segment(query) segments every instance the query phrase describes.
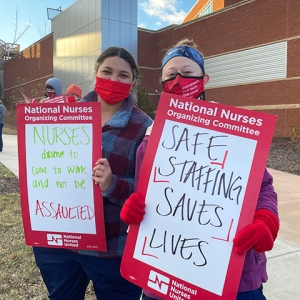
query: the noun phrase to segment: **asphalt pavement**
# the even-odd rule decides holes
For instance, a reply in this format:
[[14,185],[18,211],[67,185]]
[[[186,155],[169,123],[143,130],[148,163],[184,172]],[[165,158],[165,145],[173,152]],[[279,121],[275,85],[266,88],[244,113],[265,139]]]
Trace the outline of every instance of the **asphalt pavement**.
[[[273,250],[267,253],[268,260],[267,269],[269,278],[268,282],[264,285],[264,294],[268,300],[300,300],[300,176],[295,175],[271,169],[268,169],[274,179],[274,186],[278,196],[278,205],[280,221],[280,229]],[[13,135],[3,135],[3,141],[4,145],[3,152],[0,152],[0,161],[18,177],[18,159],[17,136]]]

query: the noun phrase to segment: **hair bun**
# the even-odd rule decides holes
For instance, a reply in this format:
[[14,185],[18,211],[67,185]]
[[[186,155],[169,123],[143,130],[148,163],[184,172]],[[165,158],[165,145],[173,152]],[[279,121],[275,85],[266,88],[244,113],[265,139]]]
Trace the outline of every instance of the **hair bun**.
[[197,50],[197,46],[193,40],[192,38],[186,38],[181,40],[175,45],[178,46],[187,46],[193,48]]

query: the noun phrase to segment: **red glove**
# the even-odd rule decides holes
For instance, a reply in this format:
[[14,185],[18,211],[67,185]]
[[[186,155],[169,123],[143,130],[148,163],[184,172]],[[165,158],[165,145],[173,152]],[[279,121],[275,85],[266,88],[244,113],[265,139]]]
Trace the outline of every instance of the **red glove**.
[[145,202],[143,198],[137,193],[135,192],[126,200],[121,210],[120,215],[121,219],[125,224],[130,225],[131,223],[140,224],[143,219],[145,212]]
[[277,216],[269,210],[265,209],[260,209],[255,212],[254,217],[253,223],[243,228],[236,236],[233,241],[235,248],[236,253],[240,255],[245,254],[251,247],[257,252],[263,252],[271,250],[273,246],[275,240],[279,229],[279,220]]

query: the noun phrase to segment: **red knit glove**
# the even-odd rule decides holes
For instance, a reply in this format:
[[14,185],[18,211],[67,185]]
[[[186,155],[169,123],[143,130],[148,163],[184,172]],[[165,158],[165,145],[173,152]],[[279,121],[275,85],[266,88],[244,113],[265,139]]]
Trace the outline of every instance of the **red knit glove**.
[[243,228],[236,236],[233,241],[235,248],[236,253],[240,255],[245,254],[251,247],[257,252],[263,252],[271,250],[273,246],[275,240],[279,229],[279,220],[277,216],[269,210],[265,209],[260,209],[255,212],[254,217],[253,223]]
[[137,193],[133,193],[125,202],[121,210],[120,215],[121,219],[125,224],[130,225],[131,223],[140,224],[143,219],[145,212],[145,202],[143,198]]

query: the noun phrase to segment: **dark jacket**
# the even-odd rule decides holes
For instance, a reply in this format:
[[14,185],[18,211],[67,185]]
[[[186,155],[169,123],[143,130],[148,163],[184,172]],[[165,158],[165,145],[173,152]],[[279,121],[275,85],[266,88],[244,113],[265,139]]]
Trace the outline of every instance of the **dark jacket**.
[[6,113],[6,109],[4,105],[2,104],[0,104],[0,124],[4,124],[4,118]]
[[[105,228],[107,247],[107,252],[85,251],[77,251],[82,254],[105,257],[121,257],[124,249],[127,232],[127,226],[120,220],[120,211],[125,201],[133,192],[134,188],[135,166],[137,148],[143,140],[147,127],[151,125],[152,119],[142,111],[134,106],[134,98],[130,95],[124,102],[121,108],[115,114],[102,128],[102,157],[107,159],[110,165],[113,175],[112,183],[106,192],[102,193],[103,197],[104,209]],[[98,96],[95,91],[91,91],[80,100],[80,102],[97,102]]]

